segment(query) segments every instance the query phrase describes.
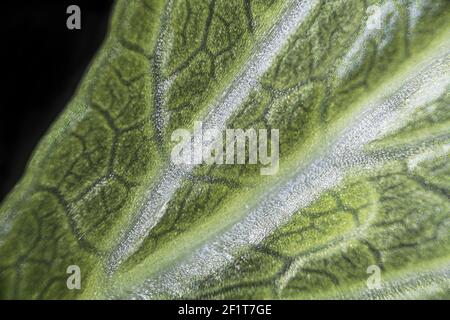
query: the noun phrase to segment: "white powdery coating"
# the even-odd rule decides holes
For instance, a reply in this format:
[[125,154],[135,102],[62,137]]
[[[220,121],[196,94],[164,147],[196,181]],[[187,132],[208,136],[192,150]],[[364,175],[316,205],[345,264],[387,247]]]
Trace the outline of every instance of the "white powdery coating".
[[354,292],[348,295],[341,295],[335,298],[345,300],[351,299],[366,300],[382,300],[393,299],[397,300],[404,299],[408,300],[424,298],[448,289],[450,276],[450,266],[447,265],[428,272],[417,272],[393,281],[381,282],[381,289],[371,289],[365,288],[362,290]]
[[[272,28],[267,37],[259,44],[241,73],[219,99],[218,103],[214,105],[204,121],[203,125],[204,129],[212,128],[223,130],[232,113],[242,104],[252,89],[258,85],[258,80],[269,68],[272,64],[273,60],[312,9],[318,4],[319,0],[307,0],[303,1],[294,1],[292,5]],[[130,229],[121,240],[119,244],[112,252],[107,267],[109,273],[113,273],[123,261],[139,248],[143,240],[164,214],[166,206],[176,191],[181,185],[182,180],[190,173],[195,166],[187,165],[183,167],[170,164],[165,170],[156,184],[150,190],[137,218]]]
[[450,153],[450,144],[444,144],[435,149],[431,150],[426,150],[426,151],[415,156],[408,160],[407,164],[409,172],[413,172],[422,162],[433,160],[448,154]]
[[278,23],[273,26],[267,37],[254,53],[252,57],[245,67],[243,72],[232,84],[222,100],[207,116],[205,122],[205,128],[215,128],[220,130],[225,129],[226,122],[239,105],[241,105],[248,96],[251,90],[258,86],[258,80],[270,67],[274,59],[287,41],[293,34],[311,11],[318,3],[318,1],[310,0],[305,1],[296,1],[293,5],[281,18]]
[[173,79],[168,79],[164,81],[161,74],[161,68],[164,64],[167,58],[164,54],[166,47],[172,43],[165,38],[168,33],[168,27],[169,29],[168,21],[170,18],[173,5],[173,0],[169,0],[166,5],[163,15],[162,23],[160,33],[157,40],[152,68],[155,75],[155,120],[156,128],[158,139],[161,139],[162,132],[164,131],[164,125],[165,115],[162,108],[166,98],[166,93],[170,87]]
[[[291,218],[294,213],[310,204],[314,200],[324,191],[338,184],[349,169],[356,165],[379,161],[370,159],[363,152],[363,147],[373,140],[382,136],[401,126],[404,111],[420,107],[419,105],[410,106],[407,102],[416,98],[417,94],[427,94],[423,89],[429,87],[438,79],[449,83],[450,56],[447,52],[444,57],[437,59],[418,74],[409,78],[400,88],[384,101],[368,105],[359,117],[353,120],[327,152],[309,165],[283,186],[271,194],[266,194],[258,206],[249,210],[247,215],[223,234],[217,236],[201,247],[186,259],[155,278],[145,281],[143,285],[133,289],[132,293],[135,298],[142,299],[150,299],[162,294],[167,294],[180,297],[193,289],[193,281],[215,273],[231,262],[238,251],[246,246],[259,243],[272,232]],[[436,99],[436,92],[432,92],[428,96],[430,101]]]
[[[380,43],[379,50],[382,50],[388,43],[392,37],[391,32],[396,21],[400,17],[395,6],[394,2],[390,0],[381,5],[373,15],[380,21],[380,27],[379,29],[369,24],[369,23],[373,17],[369,16],[368,18],[366,27],[363,31],[357,38],[348,52],[345,56],[337,71],[338,78],[342,79],[351,71],[361,63],[367,46],[370,40],[382,34],[383,39]],[[392,18],[388,21],[387,17],[392,13]]]
[[409,30],[414,29],[414,28],[426,9],[435,9],[439,6],[435,6],[435,2],[434,4],[431,0],[415,0],[417,1],[412,1],[408,8],[409,14]]

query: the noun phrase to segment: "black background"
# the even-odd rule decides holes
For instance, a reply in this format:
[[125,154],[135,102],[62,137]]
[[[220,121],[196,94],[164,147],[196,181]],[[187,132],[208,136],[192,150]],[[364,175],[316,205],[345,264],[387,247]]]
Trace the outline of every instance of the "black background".
[[[73,95],[90,62],[105,38],[108,28],[109,18],[113,0],[74,0],[70,1],[60,0],[40,0],[38,1],[2,1],[0,7],[1,52],[0,69],[2,80],[0,102],[0,203],[21,177],[32,152],[40,139]],[[70,4],[78,5],[81,10],[81,30],[69,30],[66,26],[67,15],[66,10]]]

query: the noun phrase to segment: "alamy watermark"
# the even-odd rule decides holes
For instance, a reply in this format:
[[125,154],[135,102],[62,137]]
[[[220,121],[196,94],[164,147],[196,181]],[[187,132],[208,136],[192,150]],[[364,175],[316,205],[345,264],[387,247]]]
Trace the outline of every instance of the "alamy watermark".
[[75,30],[73,29],[80,30],[81,28],[81,10],[79,6],[75,5],[71,5],[67,7],[66,12],[66,13],[71,15],[66,19],[66,25],[69,30]]
[[71,265],[67,267],[66,272],[66,273],[71,275],[66,279],[66,285],[69,290],[75,290],[73,289],[80,290],[81,288],[81,271],[79,266],[77,265]]
[[381,287],[381,269],[379,266],[375,265],[371,265],[366,269],[367,274],[371,274],[368,278],[366,282],[367,286],[370,290],[376,289],[380,289]]
[[382,14],[381,7],[377,5],[371,5],[365,10],[368,15],[366,26],[368,30],[380,30],[382,27]]
[[173,148],[171,154],[171,160],[174,164],[181,165],[181,164],[192,165],[204,164],[211,165],[215,164],[220,165],[224,164],[228,165],[239,164],[255,164],[259,163],[264,166],[260,170],[261,175],[273,175],[277,173],[279,168],[279,129],[270,129],[270,143],[268,143],[269,133],[267,129],[227,129],[223,132],[220,130],[212,128],[204,130],[202,122],[196,121],[194,125],[193,135],[188,129],[177,129],[172,132],[171,138],[172,142],[178,142]]

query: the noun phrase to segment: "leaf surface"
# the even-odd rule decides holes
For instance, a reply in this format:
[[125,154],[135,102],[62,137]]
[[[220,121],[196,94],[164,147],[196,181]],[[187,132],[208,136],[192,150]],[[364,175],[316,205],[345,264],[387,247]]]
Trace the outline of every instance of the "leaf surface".
[[[448,298],[450,202],[449,130],[450,44],[450,4],[446,1],[395,1],[311,0],[295,1],[223,0],[195,1],[119,0],[116,4],[107,40],[94,60],[72,101],[38,146],[25,175],[0,208],[0,298],[246,298],[305,299],[324,298]],[[278,174],[260,175],[261,165],[176,165],[169,160],[172,148],[171,133],[178,128],[192,129],[195,121],[202,121],[205,128],[280,129],[280,161]],[[82,290],[68,290],[66,268],[78,264],[82,275]],[[367,284],[369,266],[377,266],[381,273],[381,287],[370,289]]]

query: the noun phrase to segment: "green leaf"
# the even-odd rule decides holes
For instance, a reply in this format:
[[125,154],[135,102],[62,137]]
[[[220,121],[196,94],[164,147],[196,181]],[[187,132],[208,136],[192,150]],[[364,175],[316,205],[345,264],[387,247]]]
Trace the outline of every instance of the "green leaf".
[[[328,1],[194,0],[118,0],[112,16],[109,35],[84,78],[75,97],[38,146],[20,183],[13,190],[0,208],[0,297],[33,299],[108,298],[262,298],[288,299],[345,298],[449,298],[450,252],[450,168],[448,156],[450,148],[450,2],[443,0]],[[207,128],[280,129],[280,161],[278,174],[260,175],[261,165],[214,165],[178,166],[170,161],[172,131],[179,128],[192,129],[195,121],[202,121]],[[68,290],[66,269],[73,264],[81,268],[81,290]],[[372,267],[379,268],[381,286],[369,287]]]

